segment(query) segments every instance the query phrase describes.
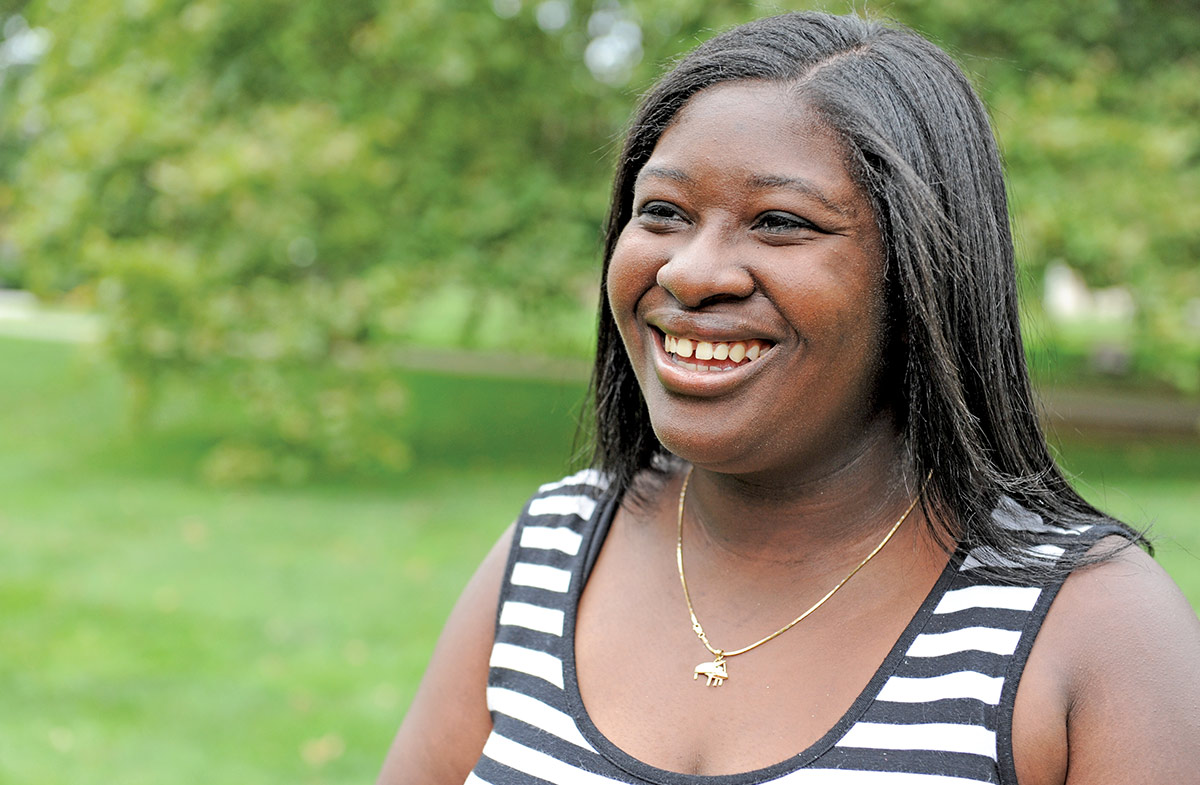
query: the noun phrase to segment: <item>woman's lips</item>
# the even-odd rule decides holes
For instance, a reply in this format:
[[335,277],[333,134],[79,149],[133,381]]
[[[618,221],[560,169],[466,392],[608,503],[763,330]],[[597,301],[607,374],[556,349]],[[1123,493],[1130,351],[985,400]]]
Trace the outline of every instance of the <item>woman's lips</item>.
[[742,369],[759,360],[772,349],[774,343],[765,339],[753,338],[749,339],[732,337],[725,339],[702,338],[683,334],[668,333],[658,328],[654,333],[668,367],[695,372],[729,372]]

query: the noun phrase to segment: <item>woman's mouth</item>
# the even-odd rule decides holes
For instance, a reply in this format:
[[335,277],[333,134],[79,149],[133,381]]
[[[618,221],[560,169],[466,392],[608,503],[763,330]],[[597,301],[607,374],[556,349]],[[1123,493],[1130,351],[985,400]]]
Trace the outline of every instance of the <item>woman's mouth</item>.
[[661,337],[663,349],[673,364],[694,371],[709,371],[713,372],[730,371],[749,364],[757,360],[775,345],[769,341],[757,339],[705,340],[693,337],[676,335],[661,332]]

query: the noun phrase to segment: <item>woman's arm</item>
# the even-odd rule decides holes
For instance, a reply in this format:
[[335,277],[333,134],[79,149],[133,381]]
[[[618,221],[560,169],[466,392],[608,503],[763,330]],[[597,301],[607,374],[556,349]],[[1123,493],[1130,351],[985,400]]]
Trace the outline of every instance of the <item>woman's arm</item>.
[[491,728],[491,720],[486,704],[488,665],[493,640],[497,604],[513,533],[511,526],[488,554],[461,595],[444,628],[422,681],[390,749],[376,785],[461,785],[477,761]]
[[1182,594],[1163,569],[1141,550],[1130,548],[1112,562],[1074,576],[1063,589],[1091,607],[1091,613],[1076,623],[1083,646],[1068,713],[1068,785],[1195,782],[1200,780],[1200,622]]
[[[1023,678],[1020,690],[1037,685],[1060,697],[1058,719],[1052,724],[1022,712],[1022,696],[1019,692],[1014,731],[1017,769],[1022,785],[1052,781],[1075,785],[1171,784],[1200,781],[1200,620],[1166,572],[1139,548],[1127,548],[1108,562],[1078,571],[1066,581],[1048,616],[1029,660],[1030,685]],[[1023,723],[1027,740],[1034,740],[1029,728],[1040,728],[1041,744],[1021,745]],[[1047,780],[1047,771],[1058,771],[1058,776]]]

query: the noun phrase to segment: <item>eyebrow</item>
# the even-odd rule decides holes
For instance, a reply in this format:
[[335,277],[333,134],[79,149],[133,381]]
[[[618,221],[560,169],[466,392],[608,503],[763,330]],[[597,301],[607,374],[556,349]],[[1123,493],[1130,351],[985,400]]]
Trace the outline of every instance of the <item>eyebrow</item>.
[[[760,189],[781,188],[797,192],[814,199],[831,211],[846,217],[850,213],[846,208],[831,200],[812,182],[804,179],[777,175],[751,175],[747,181],[751,187]],[[642,169],[637,176],[635,185],[646,179],[661,178],[685,184],[692,183],[692,178],[682,170],[667,167],[647,166]]]
[[830,210],[844,216],[848,215],[847,209],[827,197],[824,192],[811,182],[805,179],[774,175],[752,175],[748,181],[752,187],[761,188],[783,188],[801,193],[814,199]]
[[691,182],[692,178],[682,171],[677,169],[654,166],[646,166],[641,169],[636,178],[635,183],[639,183],[646,179],[657,177],[667,179],[686,184]]

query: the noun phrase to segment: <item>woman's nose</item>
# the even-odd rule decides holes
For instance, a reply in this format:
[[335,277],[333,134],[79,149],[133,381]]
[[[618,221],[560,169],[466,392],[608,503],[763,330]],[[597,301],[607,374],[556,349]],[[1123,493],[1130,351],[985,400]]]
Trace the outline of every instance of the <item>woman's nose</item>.
[[713,301],[746,298],[755,290],[755,281],[740,258],[736,244],[722,238],[713,236],[716,232],[696,234],[689,242],[674,249],[667,261],[658,269],[656,281],[684,306],[694,308]]

